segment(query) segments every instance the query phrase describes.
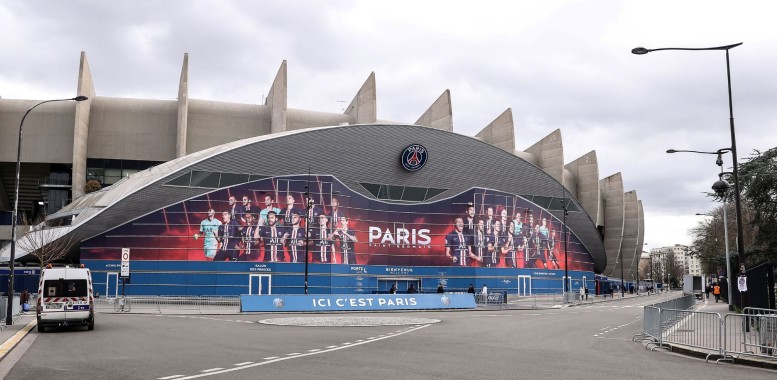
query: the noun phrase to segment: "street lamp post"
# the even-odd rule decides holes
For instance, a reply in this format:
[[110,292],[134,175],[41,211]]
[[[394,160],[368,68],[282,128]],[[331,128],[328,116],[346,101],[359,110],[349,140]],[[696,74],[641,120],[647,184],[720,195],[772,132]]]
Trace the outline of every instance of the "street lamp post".
[[[734,151],[729,148],[721,148],[714,152],[689,150],[683,150],[669,149],[666,153],[674,153],[683,152],[705,154],[717,154],[716,165],[722,168],[719,176],[719,180],[714,183],[712,188],[718,196],[722,199],[723,203],[724,242],[725,246],[725,253],[727,273],[727,283],[728,295],[727,299],[730,311],[734,310],[732,299],[732,277],[730,265],[730,257],[728,241],[727,215],[727,206],[726,197],[731,186],[722,177],[725,175],[734,175],[734,172],[724,172],[722,166],[723,165],[722,154]],[[705,214],[697,213],[696,215],[709,215]],[[739,257],[741,261],[742,256]]]
[[309,167],[305,193],[306,209],[305,236],[305,263],[304,286],[304,294],[308,294],[309,259],[309,247],[310,225],[313,221],[311,210],[313,205],[313,201],[310,195],[310,167]]
[[[564,196],[562,200],[563,217],[564,237],[564,261],[565,265],[564,278],[563,290],[566,301],[566,293],[572,290],[568,288],[569,279],[568,274],[568,247],[567,245],[568,241],[567,222],[568,210],[566,194],[562,184],[562,192]],[[582,287],[587,288],[585,282]]]
[[[639,47],[632,49],[632,54],[643,55],[653,51],[670,50],[685,50],[689,51],[708,50],[724,50],[726,53],[726,62],[729,112],[731,144],[730,151],[733,157],[733,164],[732,171],[734,186],[734,194],[737,228],[737,248],[740,267],[744,267],[745,259],[744,237],[741,207],[741,196],[740,187],[738,179],[738,160],[736,144],[735,124],[734,122],[730,67],[729,50],[738,46],[742,45],[742,42],[723,46],[704,48],[670,48],[648,49],[643,47]],[[746,305],[746,301],[741,298],[741,305],[743,309]]]
[[723,178],[724,175],[733,173],[723,172],[722,167],[719,176],[720,179],[713,184],[712,188],[720,197],[723,203],[723,215],[724,237],[727,277],[727,291],[728,293],[727,298],[729,311],[734,311],[734,306],[732,300],[733,297],[732,288],[733,279],[731,270],[728,239],[727,216],[727,208],[726,195],[730,189],[730,185]]
[[46,103],[66,101],[83,101],[89,98],[85,96],[77,96],[77,97],[65,99],[56,99],[43,101],[36,104],[29,108],[22,117],[19,128],[17,151],[15,184],[14,197],[14,205],[12,217],[11,232],[11,242],[9,263],[8,297],[6,319],[6,325],[13,325],[13,320],[12,316],[13,310],[14,278],[14,269],[16,238],[16,230],[18,214],[18,204],[20,181],[21,151],[22,141],[22,135],[24,122],[29,113],[34,109],[39,106]]
[[619,250],[619,255],[620,267],[621,273],[620,271],[621,279],[621,288],[622,298],[625,297],[624,281],[623,262],[623,256],[622,242],[623,236],[621,236],[621,244]]

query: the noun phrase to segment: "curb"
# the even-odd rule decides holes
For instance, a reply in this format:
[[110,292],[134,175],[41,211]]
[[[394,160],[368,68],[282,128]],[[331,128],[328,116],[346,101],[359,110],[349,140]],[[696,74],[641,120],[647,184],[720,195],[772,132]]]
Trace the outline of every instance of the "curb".
[[37,324],[37,319],[34,319],[19,331],[15,333],[12,337],[6,340],[0,347],[0,361],[2,361],[26,336]]
[[[768,369],[773,370],[777,370],[777,362],[771,362],[749,359],[751,358],[744,358],[740,357],[734,358],[732,356],[733,364]],[[706,359],[709,353],[698,351],[681,346],[675,345],[670,345],[670,351],[688,356]],[[720,356],[719,354],[711,353],[715,356]]]

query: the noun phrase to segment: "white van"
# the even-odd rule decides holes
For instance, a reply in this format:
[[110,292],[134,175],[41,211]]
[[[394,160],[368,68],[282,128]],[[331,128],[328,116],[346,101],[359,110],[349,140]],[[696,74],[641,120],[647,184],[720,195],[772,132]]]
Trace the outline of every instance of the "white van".
[[37,324],[39,332],[43,332],[47,326],[87,326],[88,330],[94,330],[94,295],[90,270],[83,267],[78,268],[70,267],[54,267],[49,266],[43,270],[40,276],[37,304]]

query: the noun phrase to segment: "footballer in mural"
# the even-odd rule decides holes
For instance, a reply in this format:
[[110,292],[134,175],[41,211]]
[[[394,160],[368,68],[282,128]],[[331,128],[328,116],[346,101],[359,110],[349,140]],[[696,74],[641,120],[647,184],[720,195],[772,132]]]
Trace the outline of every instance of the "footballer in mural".
[[[475,188],[444,200],[430,203],[392,203],[369,198],[350,190],[331,176],[311,176],[309,182],[311,191],[305,192],[309,181],[305,175],[268,178],[219,190],[156,211],[86,241],[81,246],[83,259],[114,259],[120,248],[131,248],[133,260],[194,261],[219,261],[296,263],[305,262],[325,264],[425,266],[443,266],[563,269],[566,261],[572,270],[593,270],[593,259],[574,234],[564,230],[563,224],[546,210],[519,196],[491,190]],[[567,239],[566,260],[564,245],[565,234]]]

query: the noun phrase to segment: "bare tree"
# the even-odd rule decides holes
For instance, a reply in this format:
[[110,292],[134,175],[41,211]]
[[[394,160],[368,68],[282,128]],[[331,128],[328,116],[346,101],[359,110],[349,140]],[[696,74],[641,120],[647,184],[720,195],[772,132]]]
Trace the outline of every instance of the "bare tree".
[[31,226],[25,234],[17,240],[17,246],[22,249],[28,252],[34,257],[38,259],[41,270],[48,264],[52,262],[66,257],[70,250],[74,246],[75,242],[72,236],[64,234],[65,230],[61,227],[48,227],[45,221],[41,223]]
[[684,273],[684,267],[683,263],[679,262],[675,254],[670,250],[665,257],[665,275],[667,276],[668,282],[671,287],[678,287],[681,281],[682,277]]
[[651,275],[651,264],[649,260],[641,260],[639,264],[639,274],[640,280],[649,279]]

